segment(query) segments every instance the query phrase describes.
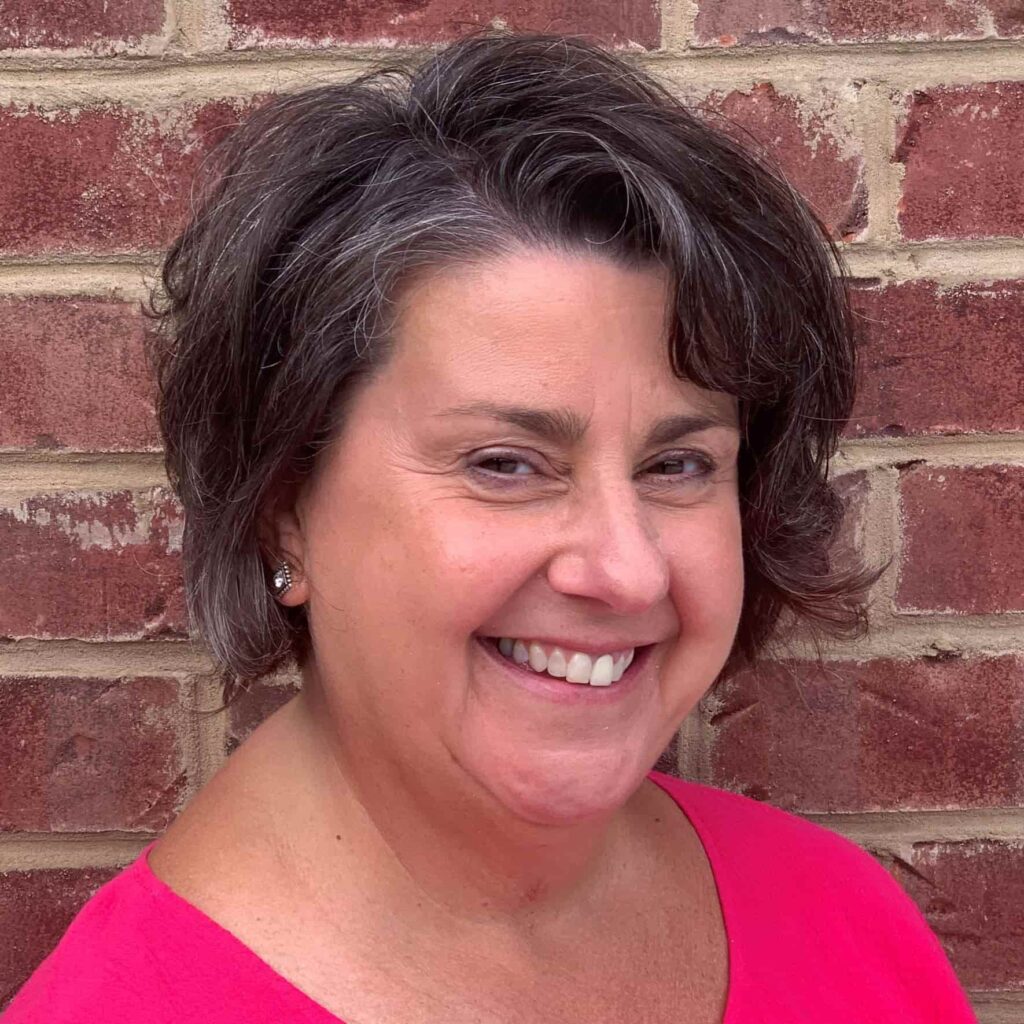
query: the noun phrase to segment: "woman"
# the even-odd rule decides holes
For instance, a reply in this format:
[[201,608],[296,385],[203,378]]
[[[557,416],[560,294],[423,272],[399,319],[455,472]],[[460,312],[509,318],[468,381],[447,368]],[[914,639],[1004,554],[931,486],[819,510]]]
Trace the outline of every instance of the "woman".
[[191,615],[225,670],[225,698],[294,657],[302,671],[302,692],[255,731],[159,841],[96,894],[11,1006],[8,1021],[519,1022],[970,1021],[973,1015],[939,944],[912,902],[870,856],[842,837],[765,804],[651,771],[683,720],[716,679],[755,659],[782,617],[853,631],[865,574],[831,568],[827,554],[841,515],[825,474],[852,400],[850,318],[833,247],[806,206],[783,181],[620,59],[572,39],[516,35],[467,37],[409,73],[395,68],[272,100],[222,147],[204,202],[169,254],[164,275],[166,334],[155,354],[169,473],[186,508],[185,566]]

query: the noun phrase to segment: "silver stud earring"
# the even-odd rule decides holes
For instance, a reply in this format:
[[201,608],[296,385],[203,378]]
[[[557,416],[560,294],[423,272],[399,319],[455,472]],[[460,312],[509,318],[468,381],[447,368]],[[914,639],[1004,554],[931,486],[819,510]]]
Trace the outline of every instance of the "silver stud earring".
[[286,561],[282,561],[273,574],[271,582],[275,597],[280,597],[292,587],[293,583],[293,579],[290,566]]

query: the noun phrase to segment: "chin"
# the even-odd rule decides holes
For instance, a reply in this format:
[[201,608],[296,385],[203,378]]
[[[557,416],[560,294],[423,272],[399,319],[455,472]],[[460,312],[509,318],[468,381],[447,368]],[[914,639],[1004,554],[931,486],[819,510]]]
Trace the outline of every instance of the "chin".
[[566,825],[613,815],[627,802],[642,782],[649,769],[644,760],[621,750],[583,753],[555,751],[517,758],[516,763],[490,764],[479,780],[509,811],[524,820],[541,825]]

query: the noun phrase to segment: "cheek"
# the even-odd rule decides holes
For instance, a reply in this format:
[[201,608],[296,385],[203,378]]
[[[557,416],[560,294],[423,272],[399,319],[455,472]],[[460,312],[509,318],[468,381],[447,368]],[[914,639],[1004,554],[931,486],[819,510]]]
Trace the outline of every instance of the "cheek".
[[669,560],[673,601],[679,615],[683,639],[702,640],[713,647],[730,646],[738,624],[742,606],[744,577],[741,529],[738,508],[719,508],[687,524],[685,529],[667,533],[666,556]]
[[424,572],[422,600],[428,601],[439,630],[458,636],[475,632],[496,615],[529,580],[543,569],[544,553],[540,543],[544,533],[509,515],[493,514],[483,517],[458,508],[440,506],[421,513],[409,556],[421,560]]
[[420,651],[433,647],[450,651],[447,642],[476,632],[506,604],[512,595],[542,567],[543,555],[537,544],[543,533],[510,515],[482,515],[454,500],[404,497],[403,501],[351,504],[344,515],[334,516],[317,555],[326,598],[332,603],[325,613],[337,617],[343,609],[365,628],[417,635]]

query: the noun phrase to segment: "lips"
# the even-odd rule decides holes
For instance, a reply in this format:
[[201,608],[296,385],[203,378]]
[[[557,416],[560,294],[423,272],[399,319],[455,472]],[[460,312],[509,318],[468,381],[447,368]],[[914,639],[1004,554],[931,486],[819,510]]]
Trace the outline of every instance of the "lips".
[[608,686],[618,682],[634,659],[635,651],[633,647],[605,653],[589,652],[517,638],[504,637],[493,640],[503,656],[520,665],[528,666],[532,671],[579,685]]
[[484,657],[490,661],[507,682],[549,703],[580,707],[610,708],[626,703],[634,707],[637,700],[644,701],[649,687],[656,684],[656,676],[652,674],[647,663],[657,644],[636,647],[634,658],[619,681],[607,686],[577,685],[567,684],[566,679],[553,677],[546,672],[536,672],[526,663],[518,663],[502,654],[498,647],[498,638],[477,635],[474,639]]

